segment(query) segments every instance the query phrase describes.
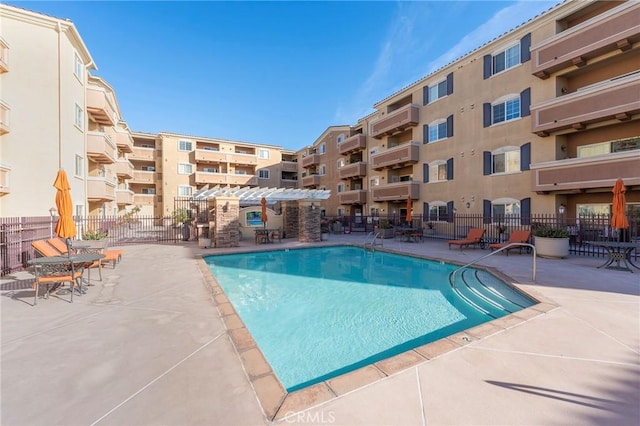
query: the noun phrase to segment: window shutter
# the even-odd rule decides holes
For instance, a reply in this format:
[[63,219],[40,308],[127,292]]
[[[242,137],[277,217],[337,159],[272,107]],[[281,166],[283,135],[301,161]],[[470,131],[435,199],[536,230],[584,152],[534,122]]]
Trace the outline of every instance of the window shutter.
[[423,124],[423,144],[427,144],[429,141],[429,125],[425,124],[424,126]]
[[429,102],[429,88],[428,86],[424,86],[423,89],[423,105],[427,105]]
[[483,200],[483,224],[487,224],[491,223],[492,219],[491,215],[492,207],[491,202],[492,201],[484,199],[486,200]]
[[453,114],[449,116],[447,118],[446,124],[447,122],[447,137],[453,137]]
[[485,55],[483,58],[483,79],[487,79],[487,78],[491,77],[492,56],[490,55]]
[[447,161],[447,180],[450,181],[454,179],[454,169],[453,158],[449,158]]
[[531,33],[529,33],[520,39],[520,53],[521,63],[528,62],[531,58],[530,45],[531,47]]
[[491,125],[491,104],[489,103],[484,103],[483,106],[483,127],[490,127]]
[[521,171],[530,170],[531,156],[531,142],[523,144],[520,148],[520,169]]
[[492,155],[490,151],[484,151],[483,154],[483,175],[491,175],[492,173],[491,162],[492,164]]
[[447,222],[453,222],[453,218],[454,216],[453,211],[454,207],[454,203],[453,201],[449,201],[448,203],[447,201]]
[[531,198],[525,198],[521,200],[520,199],[521,215],[521,224],[524,225],[530,225],[531,223]]
[[428,183],[429,181],[429,165],[425,163],[424,165],[423,163],[423,183]]
[[522,116],[523,117],[531,115],[530,114],[530,88],[527,88],[520,93],[521,117]]
[[423,202],[423,220],[428,221],[429,219],[429,205],[427,202]]
[[447,75],[446,85],[447,87],[447,95],[451,95],[453,92],[453,72],[452,72]]

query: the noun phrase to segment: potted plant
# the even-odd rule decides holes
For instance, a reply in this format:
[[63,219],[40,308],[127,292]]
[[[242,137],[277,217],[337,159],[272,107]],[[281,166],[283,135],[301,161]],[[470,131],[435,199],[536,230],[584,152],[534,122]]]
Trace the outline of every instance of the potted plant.
[[378,230],[381,231],[381,238],[393,238],[394,236],[394,228],[392,224],[386,219],[381,219],[379,222],[378,226]]
[[94,230],[88,230],[82,234],[82,239],[85,240],[92,241],[91,245],[96,247],[105,248],[106,246],[108,234],[106,230],[100,229]]
[[563,258],[569,255],[569,232],[563,228],[542,225],[534,228],[531,233],[534,235],[534,243],[538,257],[546,258]]

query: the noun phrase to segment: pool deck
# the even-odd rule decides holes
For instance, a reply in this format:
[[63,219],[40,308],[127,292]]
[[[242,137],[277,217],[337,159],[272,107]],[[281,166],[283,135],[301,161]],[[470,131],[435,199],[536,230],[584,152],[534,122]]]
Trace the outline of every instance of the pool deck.
[[[532,282],[532,256],[522,254],[494,255],[479,263],[497,269],[518,282],[518,286],[544,302],[535,310],[441,342],[436,346],[337,379],[326,385],[278,399],[277,383],[269,383],[259,352],[251,350],[250,338],[237,332],[242,326],[227,310],[226,301],[202,266],[201,255],[240,251],[364,242],[364,234],[332,235],[327,243],[305,244],[285,239],[281,244],[255,246],[252,239],[233,249],[199,249],[196,243],[126,246],[122,262],[114,269],[105,267],[102,282],[97,282],[71,304],[58,298],[40,299],[35,307],[28,274],[22,273],[0,279],[1,347],[0,425],[257,425],[268,424],[405,425],[561,425],[640,425],[640,270],[633,273],[596,268],[604,259],[574,256],[564,259],[537,259],[537,280]],[[430,241],[415,244],[385,239],[385,249],[465,263],[485,254],[489,250],[448,248],[446,242]]]

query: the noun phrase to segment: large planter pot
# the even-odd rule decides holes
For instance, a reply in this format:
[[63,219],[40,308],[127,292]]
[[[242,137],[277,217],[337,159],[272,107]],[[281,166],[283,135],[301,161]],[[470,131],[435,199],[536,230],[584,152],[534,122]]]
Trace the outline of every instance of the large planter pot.
[[547,258],[563,258],[569,256],[569,238],[557,238],[535,237],[534,243],[538,257]]
[[396,231],[392,228],[379,228],[378,227],[377,232],[380,232],[380,238],[386,239],[393,238],[394,238],[394,231]]
[[201,237],[198,241],[198,244],[200,248],[207,248],[211,247],[211,239],[209,238],[205,238]]

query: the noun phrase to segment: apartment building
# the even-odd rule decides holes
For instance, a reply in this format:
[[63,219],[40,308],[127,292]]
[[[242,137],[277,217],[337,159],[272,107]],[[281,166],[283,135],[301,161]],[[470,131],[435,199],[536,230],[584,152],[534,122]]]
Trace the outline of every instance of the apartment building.
[[162,132],[158,134],[133,132],[133,151],[128,157],[133,166],[133,179],[128,180],[129,186],[134,193],[135,205],[140,206],[141,213],[157,215],[171,215],[175,208],[174,201],[177,197],[189,197],[199,189],[220,185],[225,186],[296,187],[297,177],[297,159],[294,153],[277,146],[250,143]]
[[[408,196],[413,200],[413,216],[446,221],[452,212],[491,215],[527,215],[531,213],[555,213],[562,205],[567,215],[609,212],[613,183],[622,177],[627,187],[627,200],[630,214],[640,215],[640,12],[639,2],[574,1],[563,3],[449,64],[374,105],[376,111],[334,137],[333,143],[326,142],[325,164],[338,165],[337,172],[326,176],[302,176],[303,187],[321,184],[334,192],[325,207],[328,215],[357,216],[361,214],[405,217]],[[324,139],[305,152],[302,165],[319,164],[318,153]]]

